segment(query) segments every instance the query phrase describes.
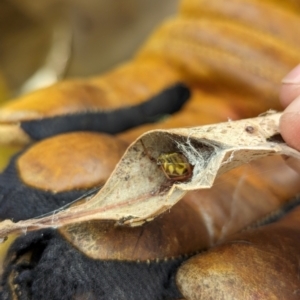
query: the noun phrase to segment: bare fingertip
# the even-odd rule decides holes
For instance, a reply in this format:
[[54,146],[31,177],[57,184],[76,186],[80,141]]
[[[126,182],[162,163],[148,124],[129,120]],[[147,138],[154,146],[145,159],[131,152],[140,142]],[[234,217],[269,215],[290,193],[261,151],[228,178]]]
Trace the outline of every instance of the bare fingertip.
[[293,69],[282,79],[282,83],[289,84],[300,84],[300,64]]
[[281,87],[279,92],[279,96],[281,103],[284,106],[282,107],[286,107],[293,102],[296,98],[300,96],[300,83],[298,84],[287,84],[283,83]]
[[283,138],[288,145],[299,151],[300,151],[300,112],[291,112],[287,111],[289,112],[284,112],[280,120],[280,132]]

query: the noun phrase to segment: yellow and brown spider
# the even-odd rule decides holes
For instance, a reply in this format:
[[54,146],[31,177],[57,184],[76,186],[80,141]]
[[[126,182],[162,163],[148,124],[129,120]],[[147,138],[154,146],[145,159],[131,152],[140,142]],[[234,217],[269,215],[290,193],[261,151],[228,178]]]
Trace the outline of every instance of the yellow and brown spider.
[[167,178],[171,181],[186,181],[192,177],[193,167],[188,160],[183,154],[179,152],[163,153],[159,155],[157,159],[153,158],[148,151],[145,146],[141,139],[141,143],[144,149],[146,154],[150,160],[155,161],[156,163],[161,169]]

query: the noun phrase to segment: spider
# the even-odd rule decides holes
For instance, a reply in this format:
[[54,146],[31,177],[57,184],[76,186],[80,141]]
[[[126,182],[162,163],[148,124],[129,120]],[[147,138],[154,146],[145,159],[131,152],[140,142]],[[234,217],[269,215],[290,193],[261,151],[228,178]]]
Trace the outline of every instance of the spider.
[[153,158],[149,153],[144,144],[142,140],[141,139],[141,143],[146,153],[150,160],[155,161],[156,163],[161,169],[166,177],[171,181],[186,181],[191,178],[193,169],[193,167],[189,162],[187,158],[181,153],[180,152],[164,153],[160,154],[157,159]]

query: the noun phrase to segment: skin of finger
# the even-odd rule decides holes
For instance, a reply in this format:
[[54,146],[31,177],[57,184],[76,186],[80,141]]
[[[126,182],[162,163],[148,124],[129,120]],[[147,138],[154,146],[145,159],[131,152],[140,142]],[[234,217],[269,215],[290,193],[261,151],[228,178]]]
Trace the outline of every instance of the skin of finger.
[[280,132],[283,138],[289,146],[293,147],[294,148],[299,151],[300,151],[300,96],[294,100],[285,110],[280,120]]
[[282,107],[287,107],[288,105],[300,95],[300,82],[297,84],[285,83],[283,82],[281,87],[280,89],[279,96],[281,103],[284,106]]
[[284,107],[286,107],[295,99],[300,95],[300,64],[299,64],[286,75],[282,80],[282,84],[279,95],[281,102]]

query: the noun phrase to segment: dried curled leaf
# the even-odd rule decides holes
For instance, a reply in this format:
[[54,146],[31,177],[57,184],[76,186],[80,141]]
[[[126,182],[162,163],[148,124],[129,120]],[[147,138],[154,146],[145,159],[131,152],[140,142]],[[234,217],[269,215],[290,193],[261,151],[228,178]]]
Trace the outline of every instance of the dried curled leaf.
[[[211,188],[217,176],[252,160],[272,155],[283,155],[292,156],[300,159],[300,153],[286,145],[281,138],[278,127],[281,113],[269,113],[265,115],[255,118],[191,128],[184,128],[169,130],[156,130],[146,133],[139,138],[129,147],[105,185],[96,195],[82,204],[70,207],[42,218],[23,221],[14,223],[8,219],[0,224],[0,236],[4,237],[11,232],[31,230],[49,227],[57,227],[72,223],[96,219],[116,220],[119,225],[128,224],[132,226],[136,226],[152,219],[170,208],[184,196],[188,191]],[[192,167],[192,174],[187,180],[179,182],[173,181],[167,178],[162,170],[155,161],[163,153],[180,153],[184,155]]]

